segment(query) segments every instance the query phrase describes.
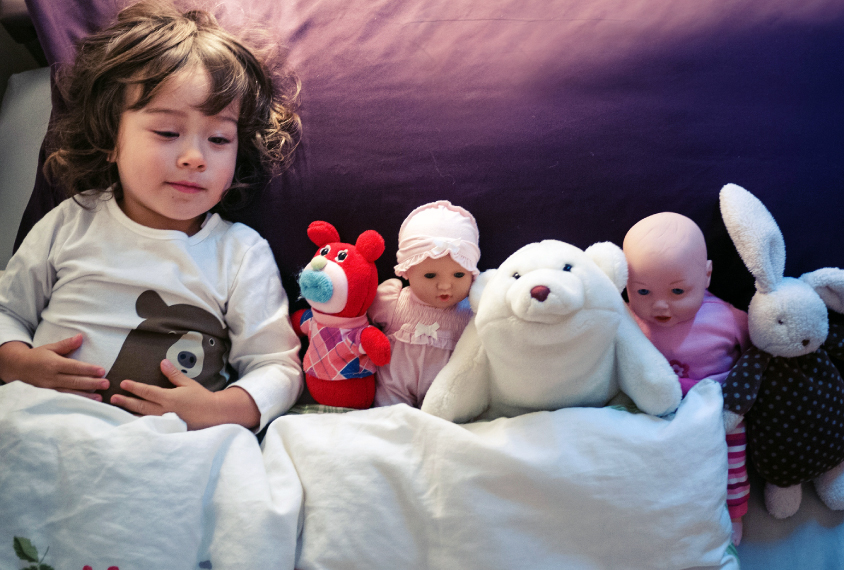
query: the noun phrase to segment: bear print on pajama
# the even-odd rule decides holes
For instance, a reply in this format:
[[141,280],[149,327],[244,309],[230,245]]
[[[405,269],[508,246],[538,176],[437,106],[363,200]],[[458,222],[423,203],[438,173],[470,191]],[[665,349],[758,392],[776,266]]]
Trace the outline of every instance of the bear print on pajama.
[[229,346],[227,331],[215,316],[201,308],[185,304],[167,305],[157,292],[148,289],[140,295],[136,303],[136,313],[144,320],[134,330],[130,331],[114,363],[106,376],[110,381],[110,388],[101,392],[104,402],[109,402],[113,394],[133,395],[119,388],[120,382],[127,379],[172,389],[172,384],[160,370],[160,362],[166,358],[184,374],[198,382],[211,391],[219,391],[229,382],[224,372]]

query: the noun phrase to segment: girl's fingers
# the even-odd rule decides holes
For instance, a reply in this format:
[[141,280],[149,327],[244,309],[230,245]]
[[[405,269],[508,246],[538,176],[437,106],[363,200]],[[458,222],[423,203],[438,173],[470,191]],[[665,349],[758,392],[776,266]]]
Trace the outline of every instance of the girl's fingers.
[[160,368],[162,372],[171,382],[174,386],[178,387],[190,385],[196,381],[188,377],[180,371],[168,360],[164,359],[160,364]]
[[152,402],[158,405],[166,395],[168,391],[168,389],[163,388],[126,379],[120,383],[120,387],[144,400]]
[[62,363],[60,373],[63,374],[82,377],[89,377],[93,379],[102,379],[105,375],[105,371],[102,367],[71,359],[65,359],[66,361]]
[[82,334],[78,334],[71,337],[69,337],[56,342],[45,345],[41,347],[50,350],[60,355],[64,356],[80,347],[83,339]]
[[101,402],[102,400],[102,396],[98,394],[89,392],[78,391],[65,389],[57,388],[56,391],[64,393],[72,394],[80,396],[96,401]]
[[[161,415],[165,412],[161,406],[151,401],[128,397],[116,394],[111,397],[111,403],[119,406],[133,413],[144,416],[149,415]],[[121,382],[121,387],[129,391],[125,385],[127,381]]]
[[88,376],[60,375],[57,379],[53,388],[60,391],[77,392],[91,392],[97,390],[103,390],[108,389],[110,383],[107,379],[101,378],[93,378]]

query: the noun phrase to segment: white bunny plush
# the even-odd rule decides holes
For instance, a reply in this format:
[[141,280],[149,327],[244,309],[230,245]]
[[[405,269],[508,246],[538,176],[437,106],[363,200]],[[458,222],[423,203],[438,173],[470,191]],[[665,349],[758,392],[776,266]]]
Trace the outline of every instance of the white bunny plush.
[[839,313],[844,312],[844,270],[835,268],[820,269],[796,278],[784,277],[785,257],[784,239],[772,215],[756,197],[735,184],[728,184],[720,191],[720,208],[727,230],[742,259],[756,280],[756,292],[748,308],[749,333],[752,346],[736,364],[724,383],[725,425],[729,432],[744,415],[748,437],[748,452],[758,472],[766,480],[765,497],[767,510],[776,518],[790,517],[799,509],[802,493],[801,484],[813,480],[820,498],[831,509],[844,510],[844,381],[827,354],[844,358],[844,332],[829,323],[828,308]]

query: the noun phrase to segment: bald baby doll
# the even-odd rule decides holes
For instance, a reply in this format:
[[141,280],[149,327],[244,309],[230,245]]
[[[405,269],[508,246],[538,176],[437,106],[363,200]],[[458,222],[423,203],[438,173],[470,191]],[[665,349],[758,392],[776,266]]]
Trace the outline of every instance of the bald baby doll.
[[[629,267],[627,290],[630,309],[643,332],[666,358],[677,373],[684,397],[699,380],[709,378],[722,384],[734,364],[749,345],[746,314],[708,292],[712,271],[712,262],[708,258],[704,236],[697,224],[685,216],[670,212],[662,212],[643,219],[631,228],[624,239],[623,248]],[[727,435],[729,473],[727,501],[733,526],[733,543],[739,544],[742,534],[742,517],[746,513],[749,488],[745,466],[745,429],[743,422]]]

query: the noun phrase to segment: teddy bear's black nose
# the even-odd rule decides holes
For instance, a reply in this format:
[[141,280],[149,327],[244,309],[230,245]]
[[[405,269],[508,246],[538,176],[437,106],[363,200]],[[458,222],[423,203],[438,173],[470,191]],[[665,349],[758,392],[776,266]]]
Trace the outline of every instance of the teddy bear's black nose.
[[802,339],[802,344],[804,347],[809,345],[810,341],[809,339],[804,339],[803,341]]
[[536,286],[531,289],[530,293],[532,298],[536,299],[541,302],[544,302],[547,298],[551,290],[546,286]]

